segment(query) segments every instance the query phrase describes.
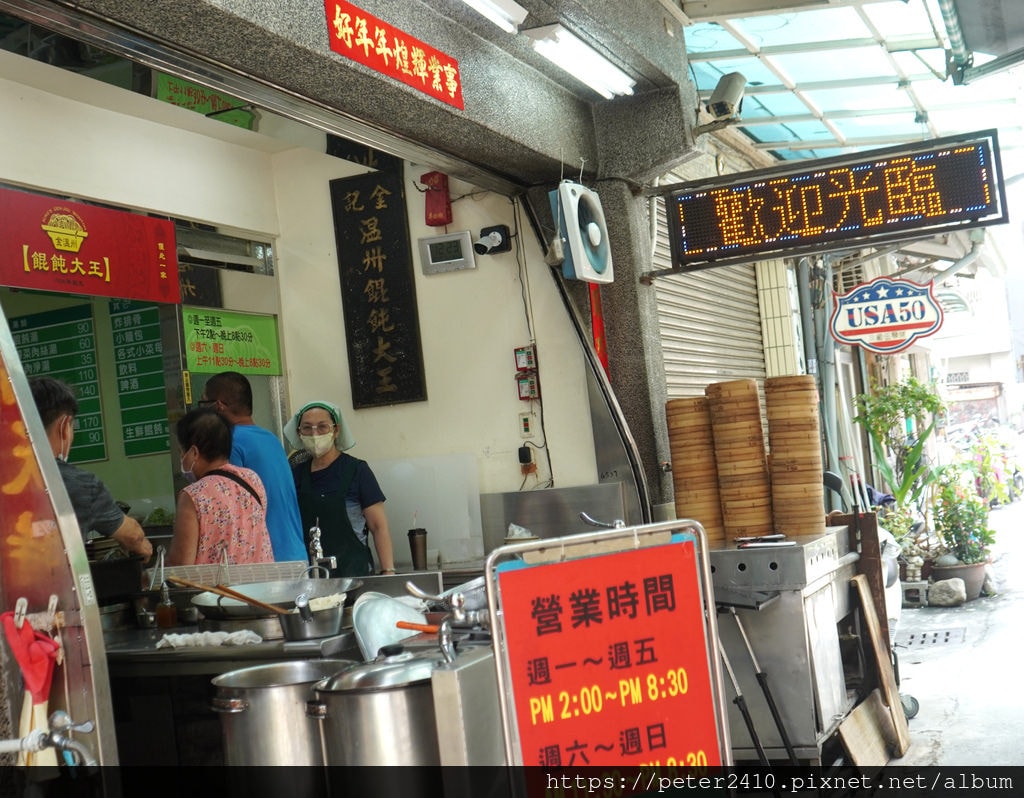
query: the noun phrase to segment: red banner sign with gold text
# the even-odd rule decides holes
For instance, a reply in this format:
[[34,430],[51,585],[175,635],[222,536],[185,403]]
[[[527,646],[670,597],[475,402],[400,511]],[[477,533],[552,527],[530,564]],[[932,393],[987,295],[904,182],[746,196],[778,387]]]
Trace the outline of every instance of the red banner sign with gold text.
[[181,304],[173,222],[0,187],[0,285],[27,289]]
[[331,49],[377,72],[398,80],[424,93],[459,109],[464,108],[460,73],[457,60],[419,40],[390,24],[343,0],[324,0]]

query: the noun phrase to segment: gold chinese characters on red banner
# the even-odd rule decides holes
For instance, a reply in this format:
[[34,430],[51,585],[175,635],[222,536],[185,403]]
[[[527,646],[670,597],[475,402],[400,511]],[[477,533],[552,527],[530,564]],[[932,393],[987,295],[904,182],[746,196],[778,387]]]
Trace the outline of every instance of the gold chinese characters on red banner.
[[398,80],[424,93],[459,109],[464,108],[460,73],[457,60],[421,41],[392,25],[343,0],[324,0],[331,49],[380,73]]
[[0,189],[0,285],[37,290],[177,304],[180,298],[174,225],[168,220],[10,189]]

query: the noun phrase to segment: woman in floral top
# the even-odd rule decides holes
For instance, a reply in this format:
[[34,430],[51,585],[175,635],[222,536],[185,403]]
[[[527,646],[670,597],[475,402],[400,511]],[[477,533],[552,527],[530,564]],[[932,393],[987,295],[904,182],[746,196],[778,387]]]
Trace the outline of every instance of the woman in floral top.
[[182,454],[180,468],[187,479],[195,479],[178,494],[173,537],[166,561],[168,565],[222,563],[225,557],[230,564],[273,562],[273,552],[265,520],[267,496],[264,486],[255,471],[230,464],[232,425],[213,409],[200,408],[187,413],[177,424],[176,433]]

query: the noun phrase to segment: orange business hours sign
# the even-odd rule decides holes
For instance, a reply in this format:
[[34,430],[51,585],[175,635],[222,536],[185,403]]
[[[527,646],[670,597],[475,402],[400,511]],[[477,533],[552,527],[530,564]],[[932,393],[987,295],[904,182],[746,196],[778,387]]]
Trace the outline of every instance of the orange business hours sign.
[[325,0],[325,5],[331,49],[380,73],[389,76],[460,110],[464,108],[460,73],[457,60],[345,1]]
[[523,764],[550,768],[597,766],[660,765],[697,766],[721,764],[694,541],[689,541],[500,572],[499,581],[514,705]]
[[11,287],[168,303],[180,303],[174,228],[170,221],[7,189],[0,189],[0,284]]

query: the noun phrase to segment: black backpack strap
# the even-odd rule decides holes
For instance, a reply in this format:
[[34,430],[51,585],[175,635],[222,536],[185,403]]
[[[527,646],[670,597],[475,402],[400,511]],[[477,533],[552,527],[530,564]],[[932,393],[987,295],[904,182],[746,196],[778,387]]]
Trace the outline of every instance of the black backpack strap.
[[263,506],[262,500],[256,490],[246,481],[235,473],[222,469],[213,469],[207,472],[207,475],[217,475],[225,477],[237,483],[247,490],[256,500],[261,507]]

